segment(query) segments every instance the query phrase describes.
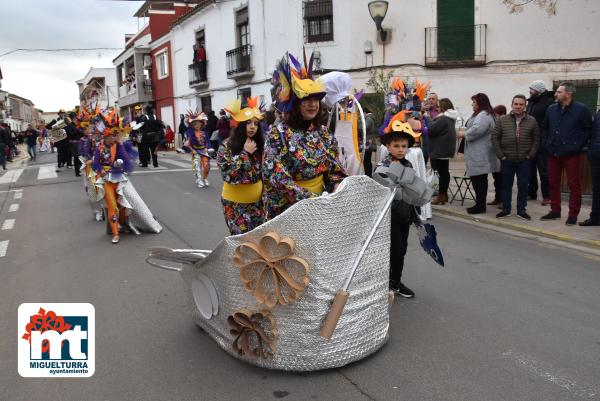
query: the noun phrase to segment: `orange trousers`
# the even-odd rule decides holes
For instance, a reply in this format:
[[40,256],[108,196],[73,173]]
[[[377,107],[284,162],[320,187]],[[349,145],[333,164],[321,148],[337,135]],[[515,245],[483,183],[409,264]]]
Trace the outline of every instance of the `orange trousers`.
[[194,153],[192,162],[193,166],[194,173],[197,179],[204,179],[208,177],[210,170],[210,161],[209,157],[199,155]]
[[118,229],[119,223],[125,224],[126,218],[125,212],[125,208],[123,208],[119,211],[117,199],[117,191],[118,183],[104,182],[104,196],[106,204],[107,210],[107,215],[106,217],[110,226],[113,237],[119,235],[119,231]]

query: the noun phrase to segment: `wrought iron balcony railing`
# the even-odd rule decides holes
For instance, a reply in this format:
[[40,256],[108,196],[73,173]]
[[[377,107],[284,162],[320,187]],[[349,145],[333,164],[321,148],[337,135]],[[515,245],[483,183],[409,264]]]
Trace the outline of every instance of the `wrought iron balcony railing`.
[[191,87],[199,85],[207,82],[207,60],[202,62],[196,62],[188,66],[188,70],[189,86]]
[[228,77],[234,76],[240,74],[249,73],[253,72],[252,67],[251,59],[252,53],[252,45],[244,45],[226,52],[227,72]]
[[486,24],[480,24],[478,25],[429,27],[425,28],[425,65],[430,67],[439,66],[460,66],[485,64],[486,60]]

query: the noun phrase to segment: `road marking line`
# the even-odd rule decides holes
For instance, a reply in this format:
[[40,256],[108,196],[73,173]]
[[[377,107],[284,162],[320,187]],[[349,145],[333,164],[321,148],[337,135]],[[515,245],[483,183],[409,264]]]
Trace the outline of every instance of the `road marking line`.
[[14,199],[22,199],[23,193],[22,191],[18,191],[20,192],[15,192],[14,197]]
[[149,170],[137,170],[131,173],[131,174],[136,175],[143,175],[155,173],[160,173],[181,172],[188,172],[191,170],[188,168],[186,169],[165,169],[161,170],[157,169]]
[[8,212],[15,212],[19,210],[19,206],[21,205],[17,204],[11,204],[9,208]]
[[0,257],[4,257],[6,254],[9,243],[9,240],[5,240],[7,241],[0,241]]
[[598,394],[597,390],[585,384],[581,383],[574,379],[567,378],[567,377],[552,373],[541,367],[537,361],[523,354],[517,353],[510,350],[503,353],[502,356],[513,360],[522,367],[531,373],[564,389],[571,392],[577,396],[584,398],[593,398]]
[[55,178],[59,177],[58,176],[56,172],[56,169],[54,165],[41,165],[39,168],[37,179],[40,180]]
[[10,230],[14,228],[15,223],[15,219],[6,219],[3,223],[1,230]]
[[19,169],[9,170],[1,177],[0,178],[0,184],[15,183],[19,178],[25,169],[21,168]]
[[169,159],[163,159],[162,162],[176,166],[184,168],[187,168],[191,170],[192,166],[192,165],[191,161],[186,163],[181,161],[177,161]]
[[[137,170],[129,174],[138,175],[143,175],[155,173],[161,173],[184,172],[190,172],[191,174],[192,170],[188,165],[188,168],[181,168],[167,169],[163,167],[155,168],[151,170]],[[219,171],[221,170],[217,167],[213,167],[209,170],[214,171]]]

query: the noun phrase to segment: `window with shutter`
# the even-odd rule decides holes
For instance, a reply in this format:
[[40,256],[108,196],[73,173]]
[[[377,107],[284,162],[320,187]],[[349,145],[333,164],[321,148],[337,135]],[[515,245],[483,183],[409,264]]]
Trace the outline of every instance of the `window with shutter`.
[[333,9],[332,0],[303,0],[303,7],[304,33],[304,39],[305,43],[309,43],[329,41],[333,41]]
[[[583,80],[568,80],[576,86],[576,92],[573,98],[575,100],[585,104],[590,110],[594,115],[598,110],[598,102],[599,86],[600,80],[592,79],[587,79]],[[556,90],[562,81],[553,81],[553,89]]]
[[206,114],[210,111],[212,110],[212,100],[210,95],[206,95],[208,96],[204,96],[200,97],[200,102],[202,111]]
[[237,43],[238,47],[245,46],[250,44],[249,35],[249,29],[248,8],[244,8],[244,9],[237,11],[236,14]]
[[460,61],[473,60],[475,49],[474,0],[437,0],[437,37],[438,61]]
[[238,98],[241,97],[242,102],[242,106],[240,107],[244,108],[247,107],[247,98],[250,97],[251,97],[251,88],[241,88],[239,89],[238,90]]

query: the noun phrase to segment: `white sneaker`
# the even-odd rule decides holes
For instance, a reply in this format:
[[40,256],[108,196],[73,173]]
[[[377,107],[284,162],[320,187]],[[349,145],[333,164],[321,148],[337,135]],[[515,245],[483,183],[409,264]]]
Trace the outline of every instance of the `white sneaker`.
[[203,188],[205,186],[202,180],[197,180],[197,182],[196,183],[198,188]]
[[204,179],[204,186],[209,187],[210,185],[208,180],[206,179]]

